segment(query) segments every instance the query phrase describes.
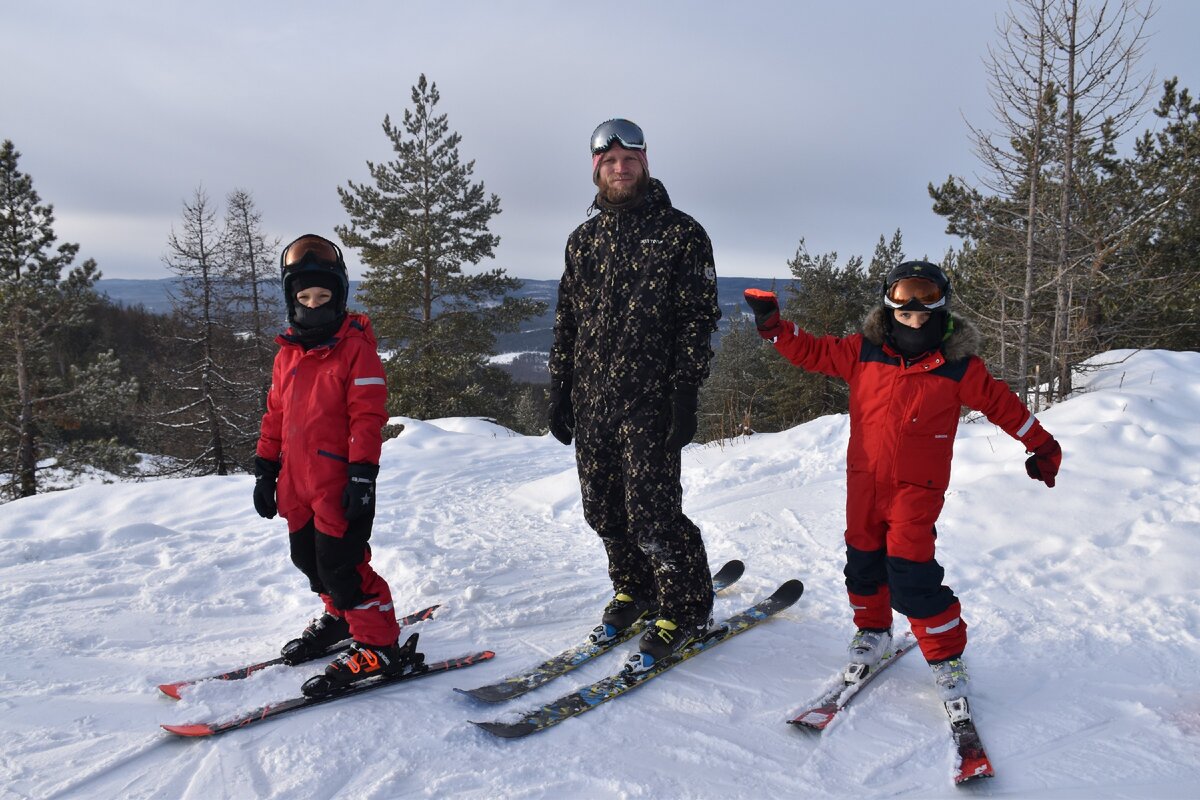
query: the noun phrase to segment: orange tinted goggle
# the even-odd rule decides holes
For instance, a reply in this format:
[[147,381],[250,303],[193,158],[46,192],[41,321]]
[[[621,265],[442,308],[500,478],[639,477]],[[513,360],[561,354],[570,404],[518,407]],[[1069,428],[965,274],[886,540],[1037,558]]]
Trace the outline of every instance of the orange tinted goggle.
[[313,236],[300,238],[287,247],[282,257],[282,264],[285,269],[289,269],[299,266],[307,261],[321,263],[336,267],[342,263],[342,255],[339,248],[328,240]]
[[924,278],[910,277],[895,282],[888,289],[885,295],[885,302],[890,308],[922,311],[933,310],[944,305],[946,300],[945,294],[935,282]]

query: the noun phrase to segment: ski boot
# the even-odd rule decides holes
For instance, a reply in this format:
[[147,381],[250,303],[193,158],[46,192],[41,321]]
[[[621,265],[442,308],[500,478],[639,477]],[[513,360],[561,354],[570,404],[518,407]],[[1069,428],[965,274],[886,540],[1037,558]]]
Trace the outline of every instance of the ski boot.
[[843,678],[847,684],[856,684],[864,679],[892,649],[892,634],[890,629],[858,629],[848,648],[849,657]]
[[950,704],[955,701],[966,698],[969,694],[968,689],[969,679],[965,663],[960,656],[930,664],[939,696],[942,701],[947,704],[947,710],[950,714]]
[[611,640],[650,613],[650,604],[643,600],[636,600],[633,596],[623,593],[617,593],[604,610],[601,624],[592,630],[589,636],[589,641],[594,644],[600,644]]
[[639,641],[639,650],[628,658],[623,668],[627,672],[636,674],[647,670],[659,661],[701,638],[710,631],[714,621],[709,617],[703,622],[681,625],[667,619],[660,619],[642,635]]
[[418,634],[413,633],[402,647],[397,643],[385,646],[369,645],[355,641],[349,648],[338,655],[325,669],[324,673],[308,680],[301,686],[304,696],[316,697],[340,690],[362,681],[379,676],[395,676],[425,670],[424,655],[416,651]]
[[311,621],[299,638],[288,641],[281,650],[281,656],[287,665],[296,665],[320,657],[334,647],[350,637],[349,625],[344,618],[324,612],[321,616]]

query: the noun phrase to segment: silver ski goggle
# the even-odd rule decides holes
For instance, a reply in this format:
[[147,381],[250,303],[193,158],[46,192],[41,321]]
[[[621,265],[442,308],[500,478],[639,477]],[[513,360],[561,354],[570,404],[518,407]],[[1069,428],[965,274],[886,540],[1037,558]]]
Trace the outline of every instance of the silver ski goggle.
[[646,150],[646,142],[643,132],[639,126],[627,119],[611,119],[600,124],[592,134],[590,147],[593,156],[607,151],[616,143],[629,150]]

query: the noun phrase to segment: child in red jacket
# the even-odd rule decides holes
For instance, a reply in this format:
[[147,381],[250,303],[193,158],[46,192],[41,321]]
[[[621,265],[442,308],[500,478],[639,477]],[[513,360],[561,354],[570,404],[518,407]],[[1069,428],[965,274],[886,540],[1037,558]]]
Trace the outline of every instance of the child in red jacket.
[[934,558],[937,522],[949,480],[953,445],[962,405],[979,411],[1033,453],[1025,464],[1029,475],[1053,487],[1062,456],[1060,446],[1006,385],[992,376],[975,352],[979,334],[967,321],[949,314],[950,282],[942,270],[929,262],[911,261],[896,266],[887,275],[881,304],[866,317],[862,333],[843,338],[814,336],[781,320],[775,294],[750,288],[744,292],[760,334],[796,366],[846,380],[850,388],[850,437],[847,455],[846,582],[857,631],[851,643],[847,682],[863,679],[891,649],[892,609],[906,615],[951,715],[966,714],[967,674],[962,655],[968,639],[959,601],[943,582],[944,570]]
[[386,417],[386,381],[368,317],[347,311],[348,275],[340,249],[331,241],[309,233],[288,245],[281,255],[282,282],[291,327],[281,335],[256,456],[255,510],[266,519],[280,513],[288,522],[291,558],[324,602],[325,612],[282,649],[285,660],[292,664],[320,657],[350,636],[353,644],[326,667],[325,674],[304,684],[305,694],[319,694],[383,672],[403,671],[410,656],[398,646],[399,629],[388,584],[371,567],[370,537],[375,508],[375,485]]

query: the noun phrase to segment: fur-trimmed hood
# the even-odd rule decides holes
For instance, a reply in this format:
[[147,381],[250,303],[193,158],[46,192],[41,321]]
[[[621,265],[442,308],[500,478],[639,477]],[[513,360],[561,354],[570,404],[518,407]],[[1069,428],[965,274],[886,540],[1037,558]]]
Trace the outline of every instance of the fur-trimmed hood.
[[[948,336],[943,340],[941,348],[947,362],[953,362],[978,353],[980,337],[978,328],[970,321],[960,316],[951,314],[951,322],[952,328]],[[864,338],[878,346],[885,345],[885,335],[888,329],[888,317],[891,313],[891,309],[878,306],[869,312],[863,321],[862,328]]]

